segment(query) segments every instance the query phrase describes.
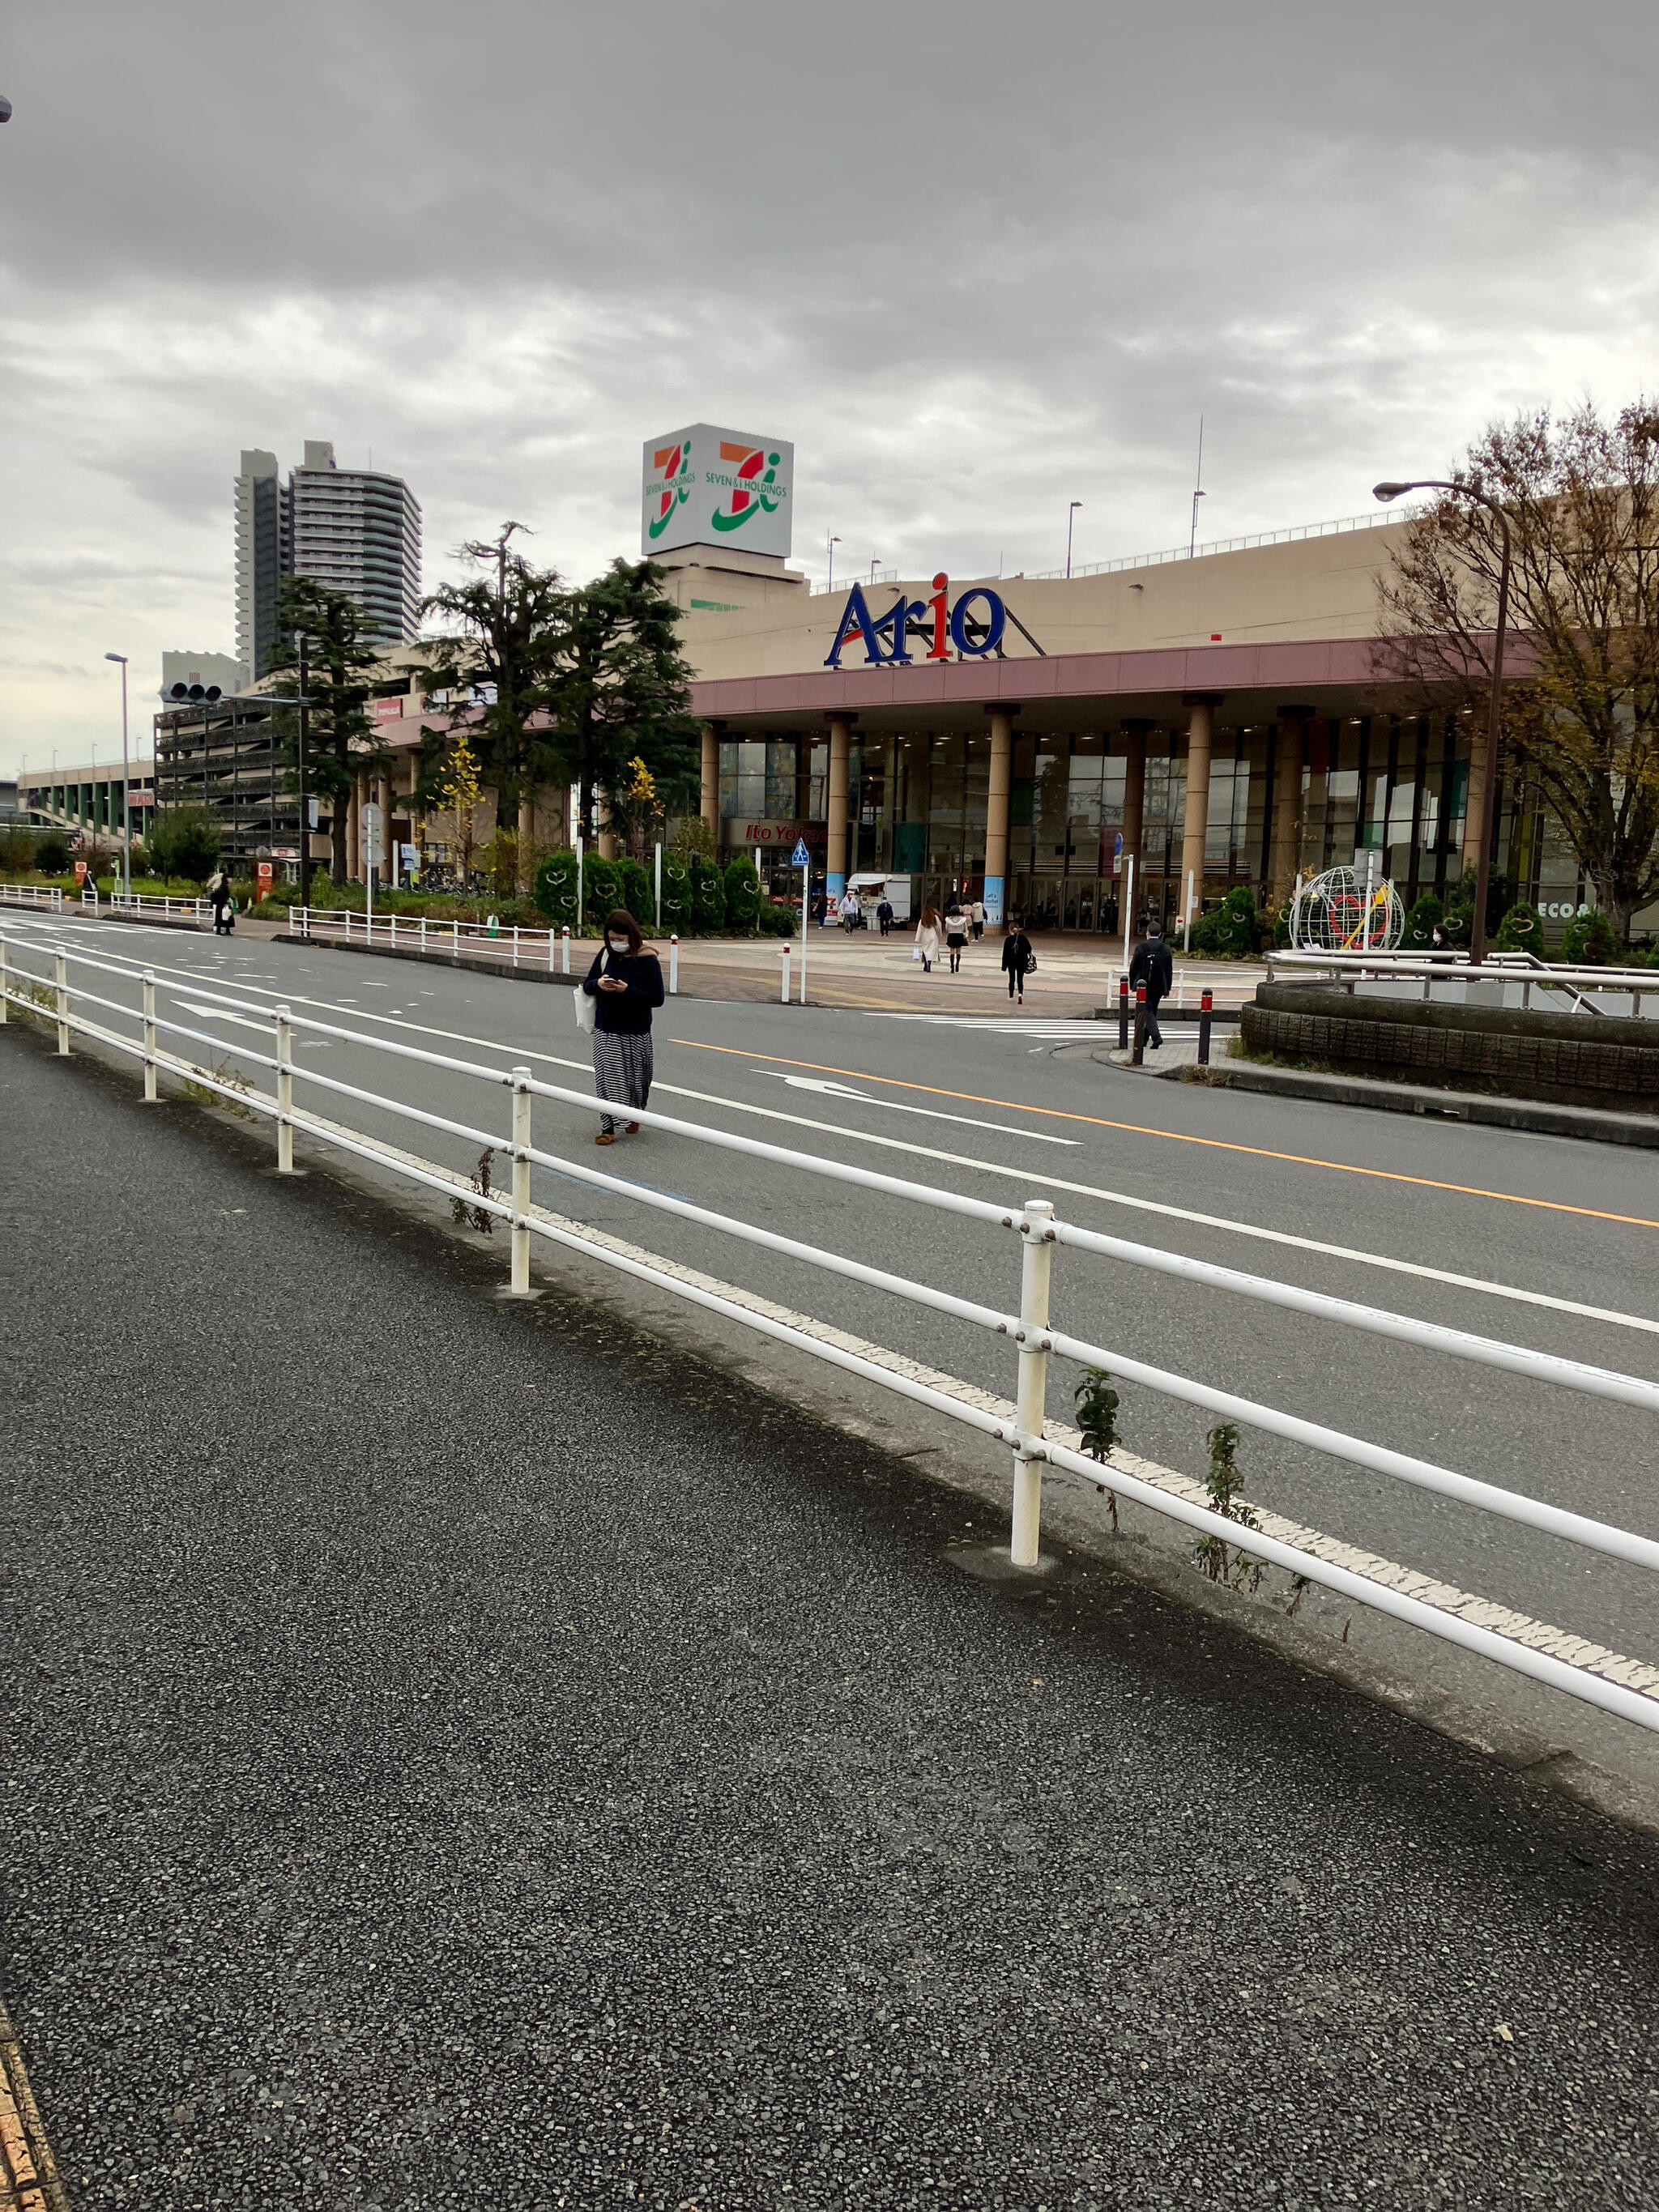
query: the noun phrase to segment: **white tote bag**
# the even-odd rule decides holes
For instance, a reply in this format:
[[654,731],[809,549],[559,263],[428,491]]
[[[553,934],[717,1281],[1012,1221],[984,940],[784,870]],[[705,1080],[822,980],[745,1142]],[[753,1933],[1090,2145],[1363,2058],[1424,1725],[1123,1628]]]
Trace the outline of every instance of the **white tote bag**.
[[575,1018],[579,1030],[585,1034],[592,1034],[596,1028],[597,998],[588,995],[580,983],[574,992]]

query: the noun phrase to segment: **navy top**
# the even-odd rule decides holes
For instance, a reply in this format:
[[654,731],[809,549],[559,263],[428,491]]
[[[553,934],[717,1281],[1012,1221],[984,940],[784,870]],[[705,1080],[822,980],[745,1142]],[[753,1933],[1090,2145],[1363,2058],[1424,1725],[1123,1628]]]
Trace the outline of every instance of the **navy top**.
[[[595,1029],[610,1033],[635,1034],[650,1031],[653,1009],[665,1001],[661,967],[655,954],[647,950],[635,956],[603,949],[594,960],[580,988],[596,1000]],[[627,984],[626,993],[602,992],[596,986],[602,972]]]

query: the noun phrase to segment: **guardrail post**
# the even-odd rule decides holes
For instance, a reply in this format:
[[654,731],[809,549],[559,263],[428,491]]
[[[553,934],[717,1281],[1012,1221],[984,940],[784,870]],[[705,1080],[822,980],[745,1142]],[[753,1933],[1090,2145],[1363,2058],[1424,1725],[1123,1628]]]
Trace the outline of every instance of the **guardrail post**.
[[419,949],[422,955],[425,953],[427,939],[427,917],[422,916],[419,920]]
[[7,957],[7,941],[3,935],[0,935],[0,1025],[5,1025],[8,1020],[9,1006],[6,994],[9,988]]
[[293,1047],[290,1009],[284,1003],[275,1007],[277,1070],[277,1142],[279,1174],[292,1175],[295,1171],[292,1114],[293,1105]]
[[516,1296],[527,1296],[530,1291],[530,1231],[527,1220],[531,1202],[531,1164],[528,1155],[532,1141],[532,1116],[531,1069],[519,1066],[512,1070],[513,1208],[514,1212],[511,1239],[511,1291]]
[[520,963],[520,925],[514,924],[512,933],[513,955],[513,963],[516,969]]
[[61,950],[55,954],[55,971],[58,1030],[58,1052],[60,1056],[69,1056],[70,1050],[69,990],[67,976],[67,955]]
[[1127,974],[1119,978],[1118,1006],[1118,1049],[1127,1051],[1129,1045],[1129,989]]
[[670,970],[668,989],[670,994],[676,994],[678,991],[678,933],[671,934],[670,945]]
[[571,932],[568,925],[563,925],[561,933],[561,974],[568,977],[570,973],[570,947]]
[[143,973],[142,987],[143,1031],[144,1103],[158,1103],[156,1050],[155,982],[153,970]]
[[397,943],[397,916],[394,911],[390,917],[390,939],[392,950],[395,952]]
[[1198,1035],[1198,1064],[1206,1066],[1210,1061],[1212,1016],[1212,991],[1206,988],[1201,992]]
[[787,944],[782,947],[781,958],[781,1001],[786,1006],[789,1003],[791,968],[790,962],[790,948]]
[[1135,1011],[1132,1058],[1132,1065],[1143,1066],[1146,1027],[1146,996],[1145,985],[1137,985],[1135,994]]
[[1030,1455],[1029,1444],[1042,1442],[1045,1429],[1047,1349],[1053,1243],[1053,1202],[1035,1198],[1025,1202],[1021,1226],[1023,1239],[1017,1423],[1021,1442],[1016,1446],[1011,1545],[1012,1561],[1015,1566],[1035,1567],[1039,1559],[1042,1460]]

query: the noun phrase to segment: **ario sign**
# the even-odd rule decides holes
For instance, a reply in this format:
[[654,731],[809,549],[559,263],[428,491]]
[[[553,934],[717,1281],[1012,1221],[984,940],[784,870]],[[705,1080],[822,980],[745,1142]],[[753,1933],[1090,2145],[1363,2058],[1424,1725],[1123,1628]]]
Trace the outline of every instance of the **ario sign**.
[[823,665],[839,668],[842,652],[855,641],[862,644],[867,665],[912,665],[915,658],[909,649],[912,641],[925,644],[927,662],[999,655],[1008,620],[1002,597],[984,586],[974,586],[951,600],[948,576],[942,572],[933,578],[933,596],[927,600],[909,600],[904,593],[879,616],[872,615],[861,585],[853,586],[832,647]]
[[791,545],[793,450],[792,443],[699,422],[676,432],[647,441],[643,449],[643,501],[641,551],[647,556],[691,545],[725,546],[769,556],[787,556]]

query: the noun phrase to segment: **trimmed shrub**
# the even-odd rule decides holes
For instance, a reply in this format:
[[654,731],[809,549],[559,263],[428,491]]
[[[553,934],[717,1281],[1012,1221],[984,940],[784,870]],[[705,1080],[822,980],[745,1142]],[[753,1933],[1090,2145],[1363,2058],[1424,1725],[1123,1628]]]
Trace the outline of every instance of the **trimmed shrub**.
[[641,862],[630,857],[624,857],[615,863],[621,885],[620,902],[648,935],[655,927],[654,898],[652,875]]
[[758,915],[758,924],[761,933],[781,938],[790,938],[799,933],[799,911],[789,905],[779,905],[767,899],[761,906]]
[[691,926],[691,902],[690,884],[687,860],[679,851],[665,850],[663,857],[662,928],[672,933],[688,934]]
[[758,928],[761,910],[765,902],[764,888],[751,860],[738,857],[729,863],[724,875],[726,916],[729,927],[745,933],[755,933]]
[[619,864],[592,854],[585,856],[583,870],[585,921],[602,927],[606,915],[623,903]]
[[1439,898],[1431,891],[1420,896],[1407,912],[1403,928],[1401,951],[1417,951],[1427,949],[1431,943],[1434,927],[1444,922],[1444,909]]
[[1605,965],[1617,962],[1621,953],[1617,937],[1604,911],[1592,908],[1588,913],[1575,915],[1565,926],[1559,956],[1565,965]]
[[68,839],[59,831],[49,829],[40,836],[34,848],[33,866],[41,873],[47,876],[64,874],[70,870],[72,856]]
[[699,933],[714,933],[724,927],[726,916],[726,887],[718,867],[701,854],[692,854],[689,865],[689,901],[693,925]]
[[576,928],[578,922],[576,909],[576,858],[573,850],[566,849],[553,853],[543,860],[537,872],[534,895],[536,905],[551,927]]
[[1503,917],[1496,938],[1496,949],[1502,951],[1525,951],[1541,957],[1543,950],[1543,918],[1536,907],[1526,902],[1521,902],[1510,907]]

